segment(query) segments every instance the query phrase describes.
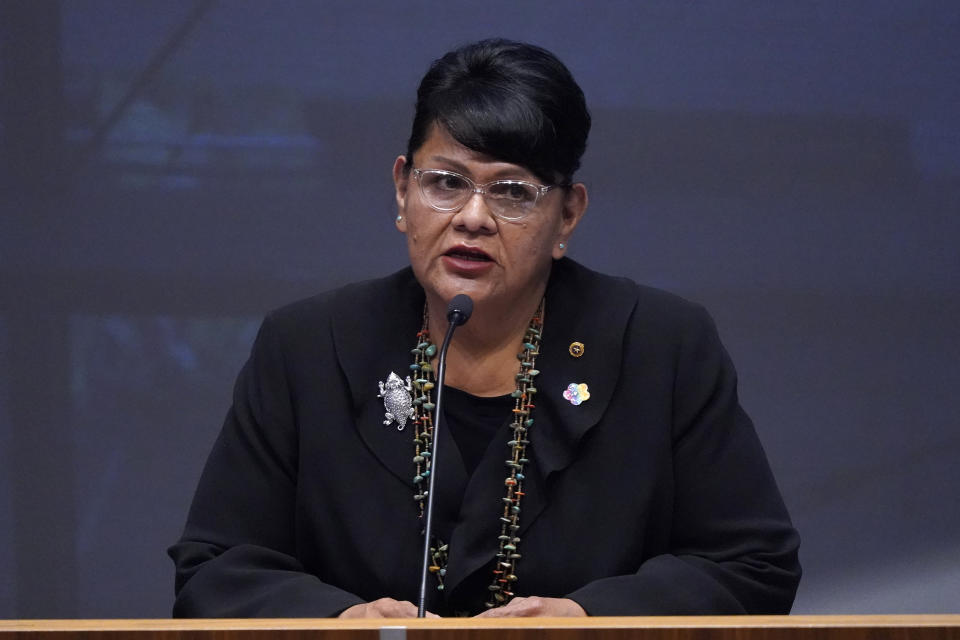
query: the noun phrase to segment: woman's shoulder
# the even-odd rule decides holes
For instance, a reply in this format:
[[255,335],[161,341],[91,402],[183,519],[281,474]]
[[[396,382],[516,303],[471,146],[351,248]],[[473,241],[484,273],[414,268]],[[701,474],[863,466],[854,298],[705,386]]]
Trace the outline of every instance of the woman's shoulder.
[[268,316],[273,319],[285,321],[316,320],[347,308],[354,310],[365,308],[380,309],[376,305],[389,305],[398,299],[416,292],[416,282],[411,269],[407,267],[387,276],[347,283],[283,305],[269,312]]
[[599,315],[607,310],[627,305],[633,309],[633,319],[673,326],[680,322],[688,322],[690,318],[709,316],[702,305],[667,290],[639,283],[628,277],[605,274],[589,268],[568,258],[564,258],[555,264],[551,277],[551,289],[554,295],[561,296],[569,300],[579,300],[586,304],[577,305]]
[[320,327],[327,326],[338,321],[363,324],[363,317],[370,315],[382,316],[397,308],[401,303],[408,304],[411,297],[419,298],[422,307],[422,291],[417,284],[411,269],[407,267],[385,277],[354,282],[326,290],[308,297],[288,303],[272,310],[267,314],[264,323],[282,334],[298,334],[304,332],[315,332]]
[[595,271],[566,258],[555,265],[553,276],[558,282],[552,282],[554,310],[561,305],[572,309],[566,312],[575,316],[566,323],[588,336],[602,334],[621,336],[621,349],[653,359],[668,358],[683,351],[700,349],[715,350],[720,349],[721,342],[716,323],[704,306],[670,291],[638,283],[628,277],[608,275]]

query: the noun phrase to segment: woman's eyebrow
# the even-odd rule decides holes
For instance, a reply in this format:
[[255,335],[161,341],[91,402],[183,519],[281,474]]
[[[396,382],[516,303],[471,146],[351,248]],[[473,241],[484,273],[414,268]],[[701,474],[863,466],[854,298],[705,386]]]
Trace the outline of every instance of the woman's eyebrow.
[[434,155],[429,158],[430,160],[445,163],[455,169],[459,172],[469,176],[469,169],[463,164],[457,160],[440,155]]
[[[504,162],[505,166],[493,172],[491,178],[495,180],[510,177],[517,179],[528,180],[534,179],[532,174],[527,170],[517,165],[510,165]],[[463,163],[455,159],[440,155],[433,155],[428,158],[429,160],[444,163],[453,168],[458,172],[469,177],[474,178],[472,171]]]

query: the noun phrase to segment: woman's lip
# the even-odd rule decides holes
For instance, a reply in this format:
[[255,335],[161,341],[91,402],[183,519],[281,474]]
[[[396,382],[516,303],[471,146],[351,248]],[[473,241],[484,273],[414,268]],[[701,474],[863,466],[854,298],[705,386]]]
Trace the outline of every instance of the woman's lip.
[[447,250],[444,255],[450,256],[452,254],[464,254],[477,256],[492,262],[492,258],[484,251],[478,248],[465,245],[456,245]]
[[495,263],[491,260],[474,260],[455,255],[446,254],[442,256],[442,262],[451,271],[465,275],[479,275],[491,269]]

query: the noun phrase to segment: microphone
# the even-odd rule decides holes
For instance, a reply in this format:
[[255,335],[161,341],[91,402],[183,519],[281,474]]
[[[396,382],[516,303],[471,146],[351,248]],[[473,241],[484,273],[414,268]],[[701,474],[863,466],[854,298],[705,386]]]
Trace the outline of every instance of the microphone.
[[458,294],[449,302],[447,310],[447,318],[450,323],[458,326],[465,324],[472,314],[473,308],[473,302],[471,298],[464,294]]
[[473,300],[465,294],[458,294],[449,302],[447,310],[448,328],[439,353],[436,383],[437,392],[434,413],[430,473],[425,514],[424,544],[419,595],[418,618],[424,618],[426,611],[426,596],[427,582],[430,563],[430,545],[432,536],[434,500],[438,461],[438,446],[446,362],[446,354],[454,332],[457,327],[466,323],[473,311]]

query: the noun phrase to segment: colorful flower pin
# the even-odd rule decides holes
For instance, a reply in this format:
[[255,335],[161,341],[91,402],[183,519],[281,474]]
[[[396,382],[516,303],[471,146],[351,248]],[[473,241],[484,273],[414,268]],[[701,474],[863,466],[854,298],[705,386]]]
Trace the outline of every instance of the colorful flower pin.
[[563,397],[576,407],[590,398],[590,394],[586,383],[570,383],[563,394]]

